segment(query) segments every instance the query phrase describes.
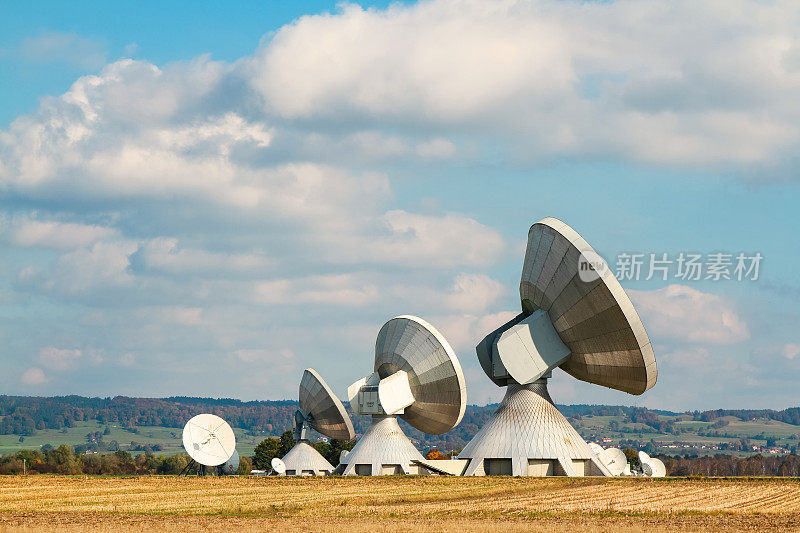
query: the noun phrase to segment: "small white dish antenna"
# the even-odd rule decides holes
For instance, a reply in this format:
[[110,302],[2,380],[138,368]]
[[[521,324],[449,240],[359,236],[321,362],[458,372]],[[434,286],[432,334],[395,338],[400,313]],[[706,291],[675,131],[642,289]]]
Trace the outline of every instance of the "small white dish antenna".
[[641,463],[642,473],[646,476],[651,477],[653,474],[653,470],[651,465],[648,461],[648,463]]
[[645,452],[644,451],[640,451],[639,450],[638,455],[639,460],[642,465],[647,464],[649,464],[651,460],[650,456]]
[[233,431],[227,423],[220,417],[212,414],[200,414],[189,420],[183,430],[183,446],[191,458],[198,463],[205,466],[219,466],[229,460],[235,451],[235,436]]
[[345,462],[346,457],[348,456],[349,452],[348,450],[342,450],[340,453],[339,460],[340,464]]
[[224,464],[220,466],[220,473],[224,475],[235,475],[238,470],[240,462],[240,457],[238,451],[234,450],[233,454]]
[[276,457],[271,460],[271,467],[273,471],[278,475],[285,475],[286,471],[286,466],[282,459]]
[[651,458],[649,465],[651,469],[651,477],[666,477],[666,468],[664,464],[660,459],[656,458]]
[[590,449],[594,455],[598,456],[602,453],[604,449],[601,446],[594,442],[589,442],[588,445]]
[[599,457],[602,462],[614,476],[620,476],[627,466],[627,459],[624,453],[620,449],[611,447],[603,450]]

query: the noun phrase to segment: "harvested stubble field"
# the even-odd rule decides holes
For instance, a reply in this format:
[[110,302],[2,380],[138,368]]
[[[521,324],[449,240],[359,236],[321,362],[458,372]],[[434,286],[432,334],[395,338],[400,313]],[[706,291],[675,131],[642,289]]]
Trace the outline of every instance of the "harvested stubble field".
[[180,531],[195,527],[204,531],[251,530],[364,531],[404,530],[447,531],[539,531],[569,528],[576,531],[703,530],[800,530],[800,480],[783,478],[757,479],[624,479],[396,477],[366,478],[200,478],[155,477],[104,478],[42,476],[0,476],[0,531],[50,529],[81,531],[108,531],[126,529]]

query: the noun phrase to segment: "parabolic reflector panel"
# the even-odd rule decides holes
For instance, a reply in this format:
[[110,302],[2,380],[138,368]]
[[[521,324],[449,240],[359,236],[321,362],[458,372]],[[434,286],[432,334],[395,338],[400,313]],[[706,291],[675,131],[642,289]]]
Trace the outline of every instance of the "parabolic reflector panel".
[[406,408],[401,418],[419,430],[429,434],[439,434],[449,431],[461,421],[466,407],[466,387],[463,372],[452,348],[443,336],[431,325],[420,318],[406,315],[393,318],[382,327],[377,337],[374,369],[383,379],[400,370],[407,372],[414,403]]
[[650,462],[651,458],[650,457],[647,453],[643,451],[639,451],[638,453],[638,457],[641,464],[645,464]]
[[605,448],[599,456],[600,459],[606,466],[613,476],[617,476],[621,474],[627,466],[627,459],[624,453],[619,448]]
[[599,257],[591,246],[569,226],[555,218],[546,218],[531,226],[520,285],[520,293],[523,310],[529,314],[541,309],[547,312],[558,334],[572,353],[560,367],[578,379],[634,394],[641,394],[653,386],[657,377],[656,361],[649,338],[635,309],[610,268],[598,270],[596,276],[579,269],[587,263],[580,259]]
[[588,442],[590,443],[587,443],[591,451],[597,456],[598,456],[603,452],[603,448],[599,445],[593,442]]
[[651,458],[650,462],[651,472],[651,477],[666,477],[666,470],[665,465],[660,459],[656,458]]
[[286,472],[286,468],[285,464],[282,459],[276,457],[271,460],[271,465],[272,469],[276,474],[280,475],[284,475]]
[[308,424],[315,430],[333,439],[349,440],[353,438],[355,434],[352,422],[341,401],[335,395],[322,378],[315,370],[308,368],[303,374],[299,388],[299,404],[301,409],[312,417]]
[[221,417],[211,414],[200,414],[189,420],[183,430],[183,445],[187,452],[197,463],[207,466],[218,466],[228,461],[235,451],[235,436],[229,425]]
[[240,462],[240,457],[237,451],[235,449],[232,455],[221,467],[222,473],[226,475],[235,475],[238,469]]

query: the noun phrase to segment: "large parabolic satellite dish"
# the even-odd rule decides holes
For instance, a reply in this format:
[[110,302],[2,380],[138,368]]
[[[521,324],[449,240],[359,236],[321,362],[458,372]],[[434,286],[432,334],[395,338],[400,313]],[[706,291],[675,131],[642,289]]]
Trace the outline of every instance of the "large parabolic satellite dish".
[[334,468],[309,442],[309,429],[313,429],[333,439],[350,440],[355,436],[352,422],[343,405],[323,379],[314,369],[309,368],[304,371],[299,388],[299,408],[295,414],[295,424],[294,435],[298,442],[283,458],[286,475],[324,475],[332,473]]
[[184,427],[182,439],[184,448],[193,460],[204,466],[219,466],[229,460],[235,451],[235,436],[233,431],[227,423],[221,417],[211,414],[200,414],[190,419]]
[[630,300],[604,261],[584,239],[568,225],[554,218],[546,218],[530,227],[520,286],[521,314],[485,337],[477,347],[478,359],[487,376],[498,386],[507,386],[505,398],[494,415],[459,455],[459,459],[470,459],[465,475],[501,474],[526,475],[613,475],[555,407],[547,389],[547,380],[554,369],[559,368],[581,380],[634,394],[641,394],[655,385],[657,374],[654,353],[643,325]]
[[439,434],[449,431],[461,421],[466,407],[466,389],[464,376],[459,362],[452,348],[443,336],[429,323],[418,317],[405,315],[391,319],[382,327],[377,337],[373,373],[348,387],[348,397],[354,413],[372,416],[372,424],[350,453],[344,457],[344,475],[416,474],[419,467],[413,462],[423,460],[422,456],[411,443],[399,427],[397,417],[401,418],[417,429],[429,434]]

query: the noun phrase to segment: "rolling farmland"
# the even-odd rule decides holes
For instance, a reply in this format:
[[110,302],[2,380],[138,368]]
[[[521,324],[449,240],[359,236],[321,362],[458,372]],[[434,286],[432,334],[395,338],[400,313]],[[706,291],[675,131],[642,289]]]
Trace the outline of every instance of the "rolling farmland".
[[26,477],[10,476],[0,478],[0,530],[56,523],[63,528],[108,530],[137,527],[181,530],[193,526],[212,530],[236,527],[243,529],[284,529],[293,524],[305,524],[304,529],[323,531],[339,530],[342,526],[364,531],[377,522],[387,529],[482,530],[488,527],[516,530],[553,526],[554,521],[578,530],[612,527],[623,530],[647,527],[690,529],[800,528],[800,479],[623,479],[395,477],[369,478],[192,478],[156,477],[102,478],[38,475]]

